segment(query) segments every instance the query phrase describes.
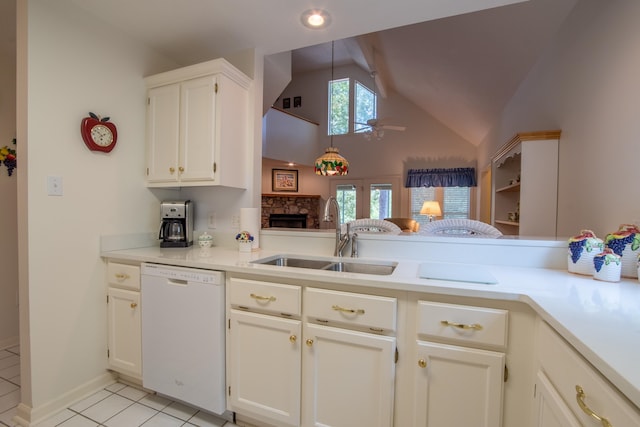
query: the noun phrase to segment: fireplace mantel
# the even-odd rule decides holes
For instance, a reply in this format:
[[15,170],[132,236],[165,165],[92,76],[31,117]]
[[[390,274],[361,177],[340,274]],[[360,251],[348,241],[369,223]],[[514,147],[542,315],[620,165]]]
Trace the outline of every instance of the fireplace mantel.
[[307,195],[295,193],[264,193],[263,192],[262,197],[272,197],[293,198],[318,198],[318,199],[322,196],[318,195]]

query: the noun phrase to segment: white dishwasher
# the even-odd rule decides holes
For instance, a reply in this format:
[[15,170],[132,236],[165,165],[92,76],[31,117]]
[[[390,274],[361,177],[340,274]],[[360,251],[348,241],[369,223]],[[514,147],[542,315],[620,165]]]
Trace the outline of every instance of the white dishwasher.
[[143,386],[156,392],[217,414],[222,414],[225,409],[225,383],[224,272],[143,263],[141,276],[142,336],[142,372]]

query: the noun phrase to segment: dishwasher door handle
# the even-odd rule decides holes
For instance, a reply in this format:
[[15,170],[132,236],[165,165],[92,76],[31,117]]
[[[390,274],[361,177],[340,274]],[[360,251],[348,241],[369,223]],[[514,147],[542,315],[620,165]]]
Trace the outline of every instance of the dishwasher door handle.
[[167,279],[167,283],[171,285],[182,286],[186,286],[190,283],[189,282],[185,280],[175,279]]

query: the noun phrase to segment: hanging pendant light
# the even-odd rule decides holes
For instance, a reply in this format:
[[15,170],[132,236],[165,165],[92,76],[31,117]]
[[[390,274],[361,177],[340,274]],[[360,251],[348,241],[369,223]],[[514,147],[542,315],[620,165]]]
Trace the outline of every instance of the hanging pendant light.
[[[349,163],[344,157],[339,154],[339,149],[333,146],[333,134],[331,131],[330,140],[330,146],[326,149],[324,154],[315,160],[314,168],[317,175],[329,176],[338,175],[347,175],[348,171]],[[334,81],[334,43],[332,40],[331,75],[331,81]]]

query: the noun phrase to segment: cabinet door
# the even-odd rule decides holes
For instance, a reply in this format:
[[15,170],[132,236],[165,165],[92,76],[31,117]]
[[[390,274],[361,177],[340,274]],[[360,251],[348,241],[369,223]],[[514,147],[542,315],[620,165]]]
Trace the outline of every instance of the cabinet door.
[[580,427],[581,425],[555,389],[544,374],[540,370],[537,375],[535,394],[534,418],[533,427]]
[[214,179],[214,172],[216,133],[215,111],[216,107],[216,76],[209,76],[186,81],[181,86],[181,117],[179,166],[180,180],[184,182],[193,181],[210,181]]
[[321,426],[344,427],[362,426],[373,427],[393,426],[393,418],[396,338],[312,324],[305,324],[304,331],[305,343],[303,353],[303,426]]
[[164,183],[177,182],[179,178],[178,163],[178,155],[180,108],[180,84],[174,84],[150,89],[148,93],[147,118],[146,128],[147,146],[147,182],[152,183]]
[[114,370],[141,379],[142,367],[141,348],[142,344],[141,331],[140,292],[126,290],[108,287],[108,331],[109,367]]
[[229,348],[228,359],[230,364],[228,383],[230,388],[229,405],[231,410],[249,414],[259,419],[266,419],[279,426],[300,426],[300,383],[301,361],[300,349],[301,321],[236,310],[231,310],[227,344]]
[[446,427],[455,426],[500,427],[502,418],[503,373],[504,367],[504,354],[496,352],[447,345],[417,340],[418,353],[415,371],[415,402],[414,427]]

